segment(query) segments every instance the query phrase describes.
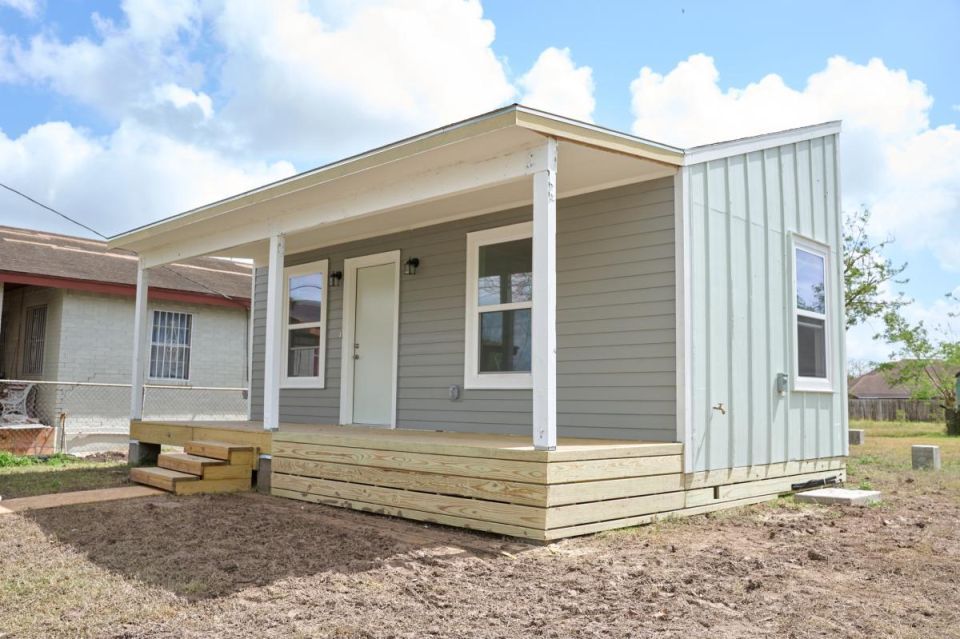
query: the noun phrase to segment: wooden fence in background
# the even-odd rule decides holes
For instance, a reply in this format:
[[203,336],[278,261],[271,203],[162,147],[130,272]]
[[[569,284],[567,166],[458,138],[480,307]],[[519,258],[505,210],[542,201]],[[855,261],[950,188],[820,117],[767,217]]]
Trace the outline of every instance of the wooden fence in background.
[[899,421],[916,421],[931,422],[944,420],[944,412],[939,400],[920,400],[887,398],[879,399],[860,399],[850,398],[848,402],[850,420]]

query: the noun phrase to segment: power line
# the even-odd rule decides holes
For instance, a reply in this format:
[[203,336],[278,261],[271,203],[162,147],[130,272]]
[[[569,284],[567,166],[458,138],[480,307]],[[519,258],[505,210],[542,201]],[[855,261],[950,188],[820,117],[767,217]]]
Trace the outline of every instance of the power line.
[[[85,224],[45,204],[22,192],[1,182],[0,187],[1,187],[58,216],[74,224],[83,228],[104,240],[108,240],[107,236]],[[193,279],[175,270],[167,265],[159,265],[163,268],[180,277],[204,289],[209,292],[222,297],[231,301],[236,301],[232,297],[222,292],[218,291],[203,283]]]
[[108,237],[86,225],[47,205],[40,202],[26,194],[1,182],[0,186],[9,191],[31,202],[36,205],[49,211],[72,223],[77,225],[93,233],[106,241]]

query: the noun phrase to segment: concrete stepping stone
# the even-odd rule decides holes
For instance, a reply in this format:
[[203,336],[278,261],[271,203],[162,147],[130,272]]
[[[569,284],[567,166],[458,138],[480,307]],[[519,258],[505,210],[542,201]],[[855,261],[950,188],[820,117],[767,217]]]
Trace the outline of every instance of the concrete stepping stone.
[[794,496],[794,501],[802,503],[812,503],[828,505],[835,505],[866,506],[881,501],[881,491],[838,488],[823,488],[815,490],[799,493]]

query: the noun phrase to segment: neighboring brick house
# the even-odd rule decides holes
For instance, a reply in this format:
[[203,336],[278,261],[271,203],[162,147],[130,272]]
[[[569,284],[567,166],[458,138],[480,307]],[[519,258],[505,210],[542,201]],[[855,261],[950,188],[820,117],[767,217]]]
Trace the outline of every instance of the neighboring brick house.
[[[134,302],[137,257],[122,251],[107,251],[106,242],[0,226],[0,379],[39,382],[30,400],[30,419],[53,427],[63,422],[66,448],[72,452],[97,449],[126,443],[132,355]],[[193,417],[246,418],[246,392],[198,390],[216,388],[240,389],[247,386],[251,268],[246,264],[214,258],[196,258],[158,270],[151,282],[148,321],[152,326],[151,356],[145,363],[149,387],[144,398],[147,413]]]

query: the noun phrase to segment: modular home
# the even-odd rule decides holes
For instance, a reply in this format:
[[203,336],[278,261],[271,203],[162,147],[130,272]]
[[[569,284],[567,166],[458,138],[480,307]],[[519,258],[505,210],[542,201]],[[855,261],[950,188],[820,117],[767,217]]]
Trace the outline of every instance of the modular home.
[[[251,259],[255,262],[250,420],[226,424],[146,421],[132,401],[131,436],[142,460],[154,456],[160,443],[184,445],[193,455],[160,457],[160,469],[139,469],[137,479],[181,492],[242,488],[245,484],[205,476],[197,456],[230,465],[246,450],[272,495],[535,539],[547,540],[763,501],[804,486],[844,480],[847,437],[838,147],[839,123],[833,122],[685,150],[513,104],[502,109],[379,148],[125,233],[110,242],[139,255],[135,360],[145,357],[147,285],[152,270],[168,262],[206,255]],[[134,365],[133,396],[142,385],[142,366]]]

